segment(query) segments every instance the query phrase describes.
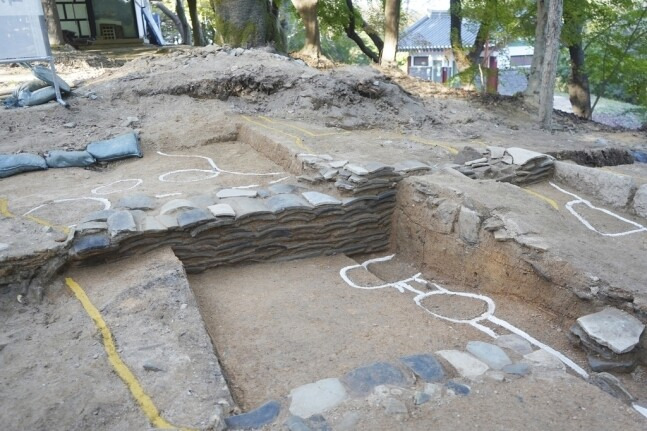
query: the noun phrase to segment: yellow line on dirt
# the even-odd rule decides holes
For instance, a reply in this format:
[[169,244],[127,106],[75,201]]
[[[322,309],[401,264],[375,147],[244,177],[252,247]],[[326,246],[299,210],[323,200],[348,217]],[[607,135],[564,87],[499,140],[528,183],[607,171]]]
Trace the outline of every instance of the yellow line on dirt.
[[558,203],[554,200],[543,195],[537,192],[527,188],[522,188],[525,192],[546,202],[547,203],[556,210],[559,211],[559,207]]
[[10,218],[16,217],[9,211],[8,206],[8,200],[5,198],[0,198],[0,214],[5,217]]
[[[70,230],[67,226],[61,226],[53,224],[44,219],[34,216],[28,215],[23,218],[25,218],[38,224],[56,229],[61,231],[67,235],[69,234]],[[15,218],[16,216],[9,211],[8,206],[8,199],[4,198],[0,198],[0,215],[9,218]]]
[[314,153],[314,151],[303,142],[301,138],[295,135],[288,133],[276,128],[267,125],[243,115],[242,118],[251,123],[267,129],[275,131],[291,138],[295,139],[295,144],[309,153]]
[[459,151],[455,148],[449,145],[433,142],[424,140],[424,139],[419,138],[416,136],[405,136],[408,138],[416,142],[421,143],[426,145],[437,146],[445,149],[451,153],[452,154],[458,154]]
[[308,130],[309,129],[302,128],[298,126],[292,125],[286,122],[272,119],[268,117],[262,116],[257,117],[269,123],[279,124],[298,130],[312,137],[321,137],[339,135],[345,135],[351,133],[347,131],[345,132],[337,132],[319,133],[315,133]]
[[110,363],[117,374],[124,382],[152,425],[156,428],[161,429],[177,429],[185,431],[191,431],[190,429],[176,426],[171,424],[161,417],[159,411],[154,404],[152,400],[144,391],[137,379],[120,357],[117,352],[111,332],[98,310],[92,303],[81,286],[76,283],[72,278],[66,278],[66,283],[93,321],[95,325],[102,335],[104,347]]
[[26,215],[25,218],[34,222],[41,225],[53,228],[54,229],[62,231],[64,234],[68,235],[70,231],[69,227],[57,225],[53,224],[46,220],[35,216],[30,215]]

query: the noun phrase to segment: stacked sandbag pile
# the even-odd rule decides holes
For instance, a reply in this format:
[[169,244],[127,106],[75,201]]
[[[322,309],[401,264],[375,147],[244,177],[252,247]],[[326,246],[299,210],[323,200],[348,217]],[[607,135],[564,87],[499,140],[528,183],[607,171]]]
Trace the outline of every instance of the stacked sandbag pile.
[[639,360],[640,338],[645,326],[640,320],[624,311],[612,307],[608,307],[599,312],[580,317],[571,328],[569,336],[572,342],[587,352],[588,362],[594,372],[605,372],[609,371],[630,373],[635,369]]
[[37,79],[21,84],[13,91],[12,95],[5,99],[3,103],[6,108],[24,107],[40,105],[56,99],[56,93],[54,85],[55,81],[58,85],[59,89],[62,94],[71,94],[71,87],[65,81],[58,76],[53,74],[51,69],[40,66],[29,66],[32,72]]
[[46,152],[44,156],[26,153],[12,154],[0,154],[0,178],[8,177],[20,173],[51,168],[84,167],[91,166],[98,162],[106,162],[119,160],[132,157],[143,157],[138,136],[135,131],[109,139],[91,142],[84,151],[72,151],[54,150]]
[[299,181],[315,184],[328,181],[333,183],[340,192],[347,194],[357,195],[381,193],[394,188],[400,180],[406,176],[423,174],[431,171],[431,166],[419,161],[407,161],[391,166],[378,162],[353,163],[345,160],[334,160],[330,155],[320,155],[300,154],[297,158],[301,162],[306,174],[299,177]]
[[294,186],[277,184],[262,190],[223,189],[214,195],[203,195],[188,199],[173,199],[157,209],[150,209],[151,197],[138,196],[116,205],[122,209],[102,211],[89,215],[78,227],[71,251],[72,257],[79,260],[92,259],[104,260],[139,254],[162,246],[171,246],[188,271],[195,272],[219,265],[274,260],[288,260],[340,253],[351,254],[375,252],[388,247],[390,234],[391,218],[395,203],[395,190],[369,196],[341,198]]
[[475,179],[492,179],[502,182],[508,182],[519,185],[536,183],[551,178],[554,172],[554,158],[548,155],[515,147],[508,148],[489,146],[481,151],[465,146],[456,157],[454,168],[468,177]]

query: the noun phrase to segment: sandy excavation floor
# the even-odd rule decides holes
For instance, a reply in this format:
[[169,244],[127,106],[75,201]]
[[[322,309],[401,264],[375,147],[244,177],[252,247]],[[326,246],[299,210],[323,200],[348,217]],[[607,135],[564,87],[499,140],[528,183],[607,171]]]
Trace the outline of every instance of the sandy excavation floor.
[[[227,375],[236,400],[245,408],[254,408],[271,399],[282,399],[295,387],[321,379],[341,376],[354,368],[377,361],[395,361],[402,356],[448,349],[462,349],[470,339],[491,342],[491,338],[470,326],[447,322],[431,316],[415,305],[409,293],[399,293],[395,289],[361,290],[351,288],[339,276],[339,269],[358,263],[345,255],[292,262],[217,269],[190,276],[190,283]],[[404,422],[384,415],[381,409],[367,401],[352,401],[327,414],[333,425],[349,411],[358,410],[362,416],[357,429],[428,429],[431,425],[444,429],[605,429],[618,421],[627,429],[641,429],[641,419],[616,400],[574,376],[537,375],[531,378],[502,383],[484,382],[472,384],[477,396],[468,402],[458,399],[420,407]],[[501,296],[494,298],[500,310],[496,315],[512,322],[581,363],[583,358],[569,346],[565,334],[550,324],[550,318],[542,311]],[[436,306],[431,308],[448,317],[479,315],[481,306],[458,301],[434,301]],[[388,281],[394,281],[411,276],[413,268],[405,262],[395,260],[392,264],[376,265],[374,271]],[[348,272],[353,281],[366,286],[383,284],[384,280],[364,270]]]

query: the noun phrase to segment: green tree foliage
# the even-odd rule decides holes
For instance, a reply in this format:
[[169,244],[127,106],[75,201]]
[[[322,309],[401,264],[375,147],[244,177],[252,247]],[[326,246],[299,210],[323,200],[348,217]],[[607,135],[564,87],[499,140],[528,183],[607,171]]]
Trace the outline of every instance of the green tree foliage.
[[631,103],[647,106],[647,37],[647,7],[642,0],[617,0],[611,4],[600,2],[596,5],[596,12],[584,36],[587,69],[591,83],[592,91],[597,97],[606,96],[622,100]]

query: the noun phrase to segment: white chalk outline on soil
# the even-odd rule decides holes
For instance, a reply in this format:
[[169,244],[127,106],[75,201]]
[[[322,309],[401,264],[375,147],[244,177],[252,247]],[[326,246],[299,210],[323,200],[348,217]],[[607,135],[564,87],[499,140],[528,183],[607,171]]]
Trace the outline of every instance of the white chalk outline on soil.
[[[132,178],[134,179],[123,179],[111,182],[105,185],[99,186],[91,190],[92,193],[98,195],[106,195],[126,191],[131,190],[137,187],[143,183],[143,179]],[[130,182],[132,181],[136,182],[133,185],[127,188],[106,192],[100,192],[101,189],[106,188],[119,183],[126,182]]]
[[[54,200],[37,206],[24,213],[23,217],[27,216],[36,211],[42,208],[53,204],[67,202],[83,200],[91,200],[99,202],[103,204],[104,206],[103,210],[107,210],[111,208],[111,202],[107,199],[103,198],[91,197],[78,197],[76,198],[67,198]],[[77,225],[73,224],[68,227],[72,228]]]
[[[208,170],[204,169],[184,169],[168,172],[163,174],[158,177],[159,181],[163,182],[180,183],[184,183],[202,181],[214,178],[220,175],[220,173],[225,173],[234,175],[249,176],[274,176],[284,174],[280,172],[276,173],[251,173],[231,171],[224,170],[218,167],[214,161],[209,157],[197,155],[182,155],[168,154],[157,150],[158,155],[169,157],[198,158],[206,160],[212,168]],[[187,172],[205,172],[213,175],[203,178],[181,181],[174,181],[166,179],[167,176],[180,173],[184,173]],[[251,188],[256,186],[247,186]]]
[[[647,227],[623,217],[603,208],[596,207],[586,200],[573,193],[566,191],[555,184],[551,182],[548,183],[559,191],[576,198],[576,199],[566,203],[565,206],[577,219],[589,229],[603,236],[616,237],[643,232],[647,232]],[[599,231],[595,228],[582,216],[572,207],[577,204],[583,204],[594,210],[597,210],[602,212],[626,223],[630,224],[636,227],[637,229],[616,233],[605,233]]]
[[[483,332],[495,339],[499,337],[493,330],[479,323],[480,321],[487,320],[494,324],[502,327],[515,334],[520,336],[537,347],[551,354],[586,380],[589,376],[588,373],[574,362],[563,354],[543,343],[506,321],[494,316],[495,304],[493,300],[487,296],[465,292],[459,292],[451,291],[435,283],[431,283],[421,277],[421,272],[407,279],[375,286],[359,286],[352,281],[347,274],[349,270],[360,268],[368,271],[368,265],[389,261],[396,255],[390,255],[383,257],[370,259],[362,263],[345,267],[340,270],[340,276],[349,286],[359,289],[372,290],[393,287],[403,294],[405,290],[415,294],[414,303],[435,317],[455,323],[466,323]],[[428,297],[441,294],[467,297],[484,301],[487,305],[487,310],[480,315],[471,319],[455,319],[433,313],[422,305],[421,301]],[[433,285],[437,290],[426,292],[419,291],[407,283],[413,281],[427,285]]]

